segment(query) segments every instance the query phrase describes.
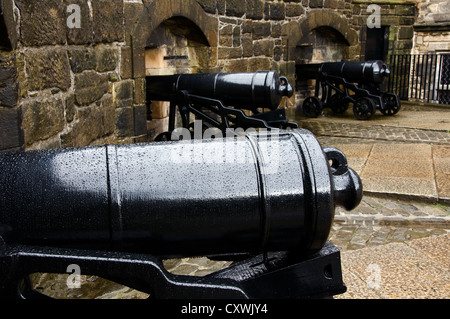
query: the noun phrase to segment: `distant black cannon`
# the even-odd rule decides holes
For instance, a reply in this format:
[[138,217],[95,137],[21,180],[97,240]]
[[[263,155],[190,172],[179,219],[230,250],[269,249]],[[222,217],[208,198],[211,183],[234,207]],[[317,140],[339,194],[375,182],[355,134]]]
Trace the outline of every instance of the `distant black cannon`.
[[353,106],[353,112],[356,118],[360,120],[369,120],[378,108],[383,115],[394,115],[401,109],[400,101],[397,95],[381,91],[381,85],[385,78],[389,76],[390,72],[386,64],[381,61],[369,61],[367,62],[343,62],[301,65],[297,65],[299,80],[316,79],[315,95],[305,99],[302,106],[304,114],[309,117],[316,117],[322,112],[323,108],[331,108],[334,113],[344,113],[348,108],[351,103]]
[[274,71],[261,71],[253,73],[231,73],[183,74],[164,76],[146,76],[147,96],[148,101],[170,101],[169,124],[168,130],[156,139],[169,139],[175,128],[175,117],[178,111],[184,128],[193,128],[190,119],[190,114],[194,115],[196,119],[202,120],[205,126],[219,128],[223,133],[230,128],[297,128],[298,124],[286,121],[285,109],[279,107],[283,97],[289,97],[293,96],[293,90],[286,77],[281,77]]
[[[302,298],[331,296],[346,291],[342,280],[339,250],[327,240],[334,218],[335,205],[351,210],[361,202],[362,187],[360,178],[348,165],[344,154],[335,148],[322,148],[311,132],[299,130],[261,132],[225,139],[167,142],[144,144],[99,146],[73,149],[25,152],[0,155],[0,298],[33,296],[31,292],[19,290],[23,278],[34,272],[64,273],[69,265],[76,264],[84,275],[97,275],[151,294],[152,298]],[[204,277],[176,276],[164,269],[161,258],[207,256],[224,260],[237,260],[231,267]]]

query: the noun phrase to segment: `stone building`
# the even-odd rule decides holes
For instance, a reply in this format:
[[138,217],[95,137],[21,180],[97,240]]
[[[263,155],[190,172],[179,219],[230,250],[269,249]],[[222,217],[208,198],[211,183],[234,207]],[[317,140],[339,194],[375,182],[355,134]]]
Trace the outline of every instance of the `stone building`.
[[[271,69],[295,82],[297,64],[342,60],[387,59],[390,54],[410,53],[415,39],[417,44],[426,39],[415,25],[419,14],[417,1],[379,0],[291,0],[279,1],[244,0],[0,0],[0,150],[24,150],[72,147],[108,143],[129,143],[147,141],[153,133],[147,129],[147,103],[145,95],[145,75],[202,72],[248,72]],[[423,21],[428,21],[429,13],[423,13]],[[292,108],[295,104],[295,99],[286,102]],[[160,112],[153,117],[163,117],[168,114]]]

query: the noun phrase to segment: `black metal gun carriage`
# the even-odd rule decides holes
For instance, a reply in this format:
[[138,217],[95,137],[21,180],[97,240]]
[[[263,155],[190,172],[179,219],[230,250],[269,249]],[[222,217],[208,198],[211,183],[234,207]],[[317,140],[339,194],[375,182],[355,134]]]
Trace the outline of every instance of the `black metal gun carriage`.
[[259,71],[253,73],[249,72],[243,73],[216,73],[182,74],[163,76],[147,76],[146,80],[148,101],[170,101],[169,121],[168,130],[158,135],[155,141],[171,140],[175,127],[176,115],[181,116],[181,127],[193,130],[193,124],[190,115],[194,115],[196,120],[201,120],[205,128],[214,127],[220,129],[224,136],[228,128],[240,128],[244,129],[253,128],[278,128],[282,129],[293,128],[299,128],[297,123],[287,121],[285,109],[279,106],[283,98],[293,96],[293,89],[286,77],[280,77],[276,71]]
[[330,108],[334,113],[341,114],[345,112],[352,104],[354,116],[360,120],[367,120],[371,118],[378,108],[382,114],[390,116],[395,115],[400,110],[401,106],[398,96],[392,93],[383,92],[381,85],[384,79],[390,75],[389,67],[381,61],[370,61],[366,62],[343,62],[301,65],[297,65],[297,73],[300,80],[316,79],[315,95],[306,98],[302,104],[303,113],[308,117],[316,117],[321,114],[324,108]]

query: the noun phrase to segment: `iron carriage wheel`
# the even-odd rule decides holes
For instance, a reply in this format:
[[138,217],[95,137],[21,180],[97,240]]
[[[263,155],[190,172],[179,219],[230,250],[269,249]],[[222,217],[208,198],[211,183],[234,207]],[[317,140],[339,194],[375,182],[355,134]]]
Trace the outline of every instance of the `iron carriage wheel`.
[[345,102],[345,97],[342,95],[338,93],[334,93],[329,99],[329,103],[328,101],[329,106],[334,113],[338,114],[342,114],[346,112],[348,108],[349,104],[346,100]]
[[382,97],[384,104],[384,108],[380,108],[380,112],[384,115],[390,116],[394,115],[398,113],[401,107],[400,103],[397,96],[394,94],[388,93],[384,93]]
[[314,118],[320,115],[322,111],[322,103],[320,99],[314,96],[310,96],[305,99],[302,106],[303,113],[308,117],[312,117]]
[[355,116],[358,120],[367,120],[371,118],[375,112],[376,110],[376,105],[373,99],[367,97],[363,97],[356,100],[353,105],[353,112]]

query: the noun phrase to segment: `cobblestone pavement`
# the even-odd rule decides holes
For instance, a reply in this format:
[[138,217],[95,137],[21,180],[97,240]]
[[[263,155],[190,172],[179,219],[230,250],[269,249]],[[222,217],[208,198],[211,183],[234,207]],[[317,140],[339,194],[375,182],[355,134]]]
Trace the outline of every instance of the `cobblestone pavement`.
[[[408,104],[403,106],[401,112],[408,112],[408,115],[413,115],[409,118],[403,117],[399,120],[396,120],[395,116],[389,117],[376,113],[374,121],[356,121],[349,109],[345,114],[337,115],[333,114],[330,109],[324,109],[322,116],[315,118],[305,118],[298,113],[294,113],[292,110],[288,112],[288,116],[293,120],[300,122],[301,127],[309,130],[315,134],[321,142],[328,144],[333,142],[340,143],[369,143],[373,142],[382,143],[391,142],[412,143],[422,143],[438,145],[450,145],[450,107],[420,107]],[[428,123],[424,120],[429,113],[433,113],[433,117]],[[389,120],[395,121],[392,125]]]
[[[354,210],[349,213],[337,207],[335,214],[335,221],[332,227],[329,240],[343,252],[359,249],[370,246],[383,245],[396,242],[406,242],[414,239],[442,235],[450,232],[450,206],[415,200],[401,199],[380,195],[363,196],[361,204]],[[365,143],[373,143],[396,142],[450,145],[450,134],[447,130],[421,129],[409,127],[378,125],[372,124],[368,121],[362,123],[355,120],[351,124],[329,120],[305,119],[301,126],[311,130],[323,145],[341,144],[358,142]],[[83,276],[82,289],[67,289],[66,284],[67,275],[37,274],[33,278],[36,289],[54,297],[63,298],[125,298],[145,298],[149,296],[136,291],[104,280],[94,276]],[[175,274],[198,276],[202,276],[225,267],[231,263],[224,261],[212,261],[206,258],[183,258],[163,261],[166,269]],[[424,109],[412,106],[408,106],[404,112],[417,112]],[[450,113],[446,108],[443,112],[445,119]]]

